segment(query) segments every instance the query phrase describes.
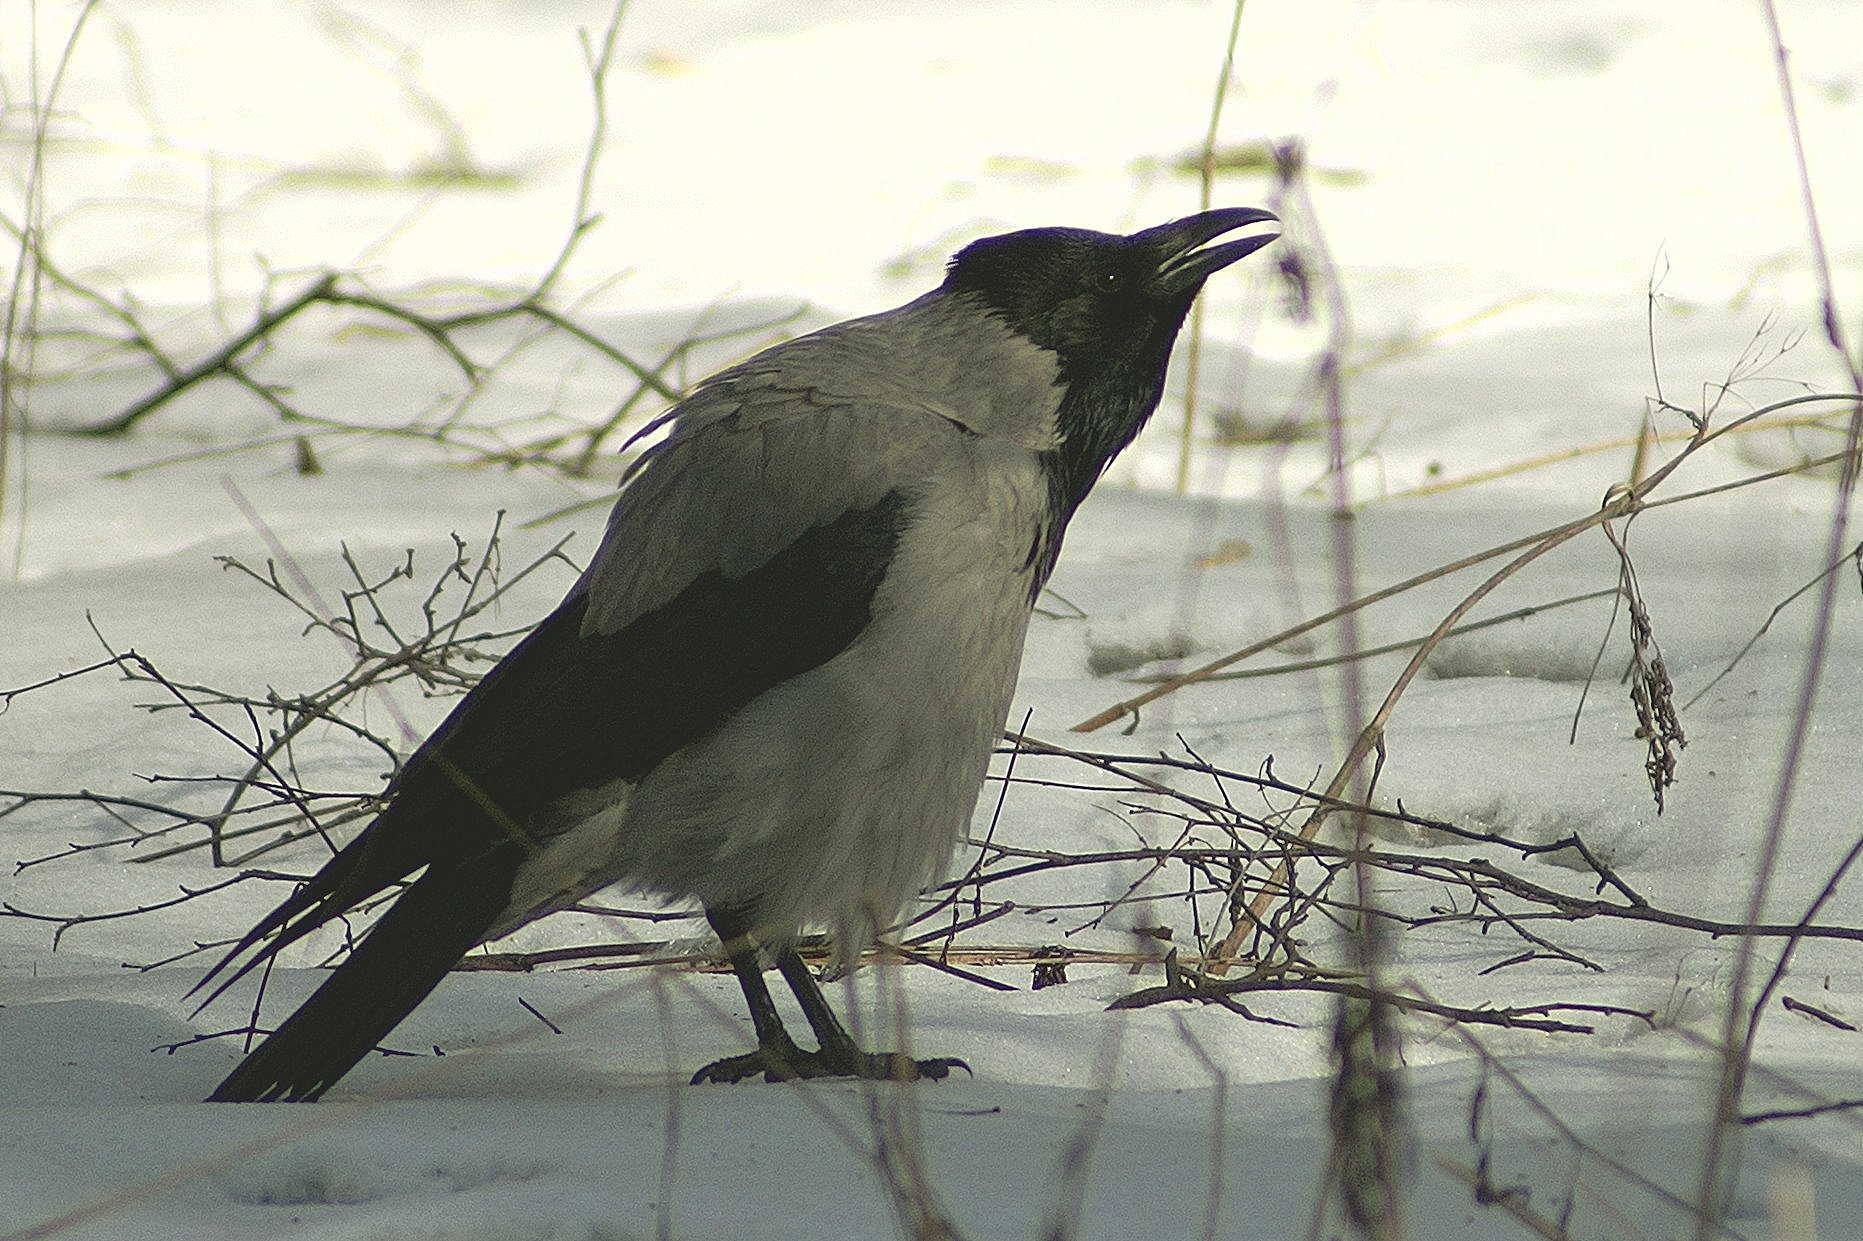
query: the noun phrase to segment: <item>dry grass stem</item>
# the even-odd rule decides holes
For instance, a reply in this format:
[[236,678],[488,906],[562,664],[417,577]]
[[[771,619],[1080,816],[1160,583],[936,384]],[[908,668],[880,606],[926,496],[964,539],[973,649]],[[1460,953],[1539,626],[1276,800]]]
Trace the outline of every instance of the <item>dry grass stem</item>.
[[[1701,1171],[1696,1241],[1708,1241],[1725,1211],[1731,1188],[1726,1165],[1729,1138],[1738,1123],[1761,1007],[1748,1008],[1748,989],[1756,945],[1751,933],[1740,938],[1722,1022],[1720,1073]],[[1777,790],[1756,858],[1745,920],[1750,926],[1759,922],[1767,906],[1820,685],[1835,608],[1837,576],[1823,577],[1788,733],[1781,748]],[[1863,361],[1847,347],[1811,179],[1783,32],[1774,0],[1759,0],[1768,31],[1789,140],[1800,187],[1808,247],[1819,290],[1819,310],[1828,344],[1848,371],[1854,391],[1863,392]],[[1854,400],[1849,414],[1841,472],[1833,496],[1824,563],[1836,563],[1848,541],[1850,510],[1863,457],[1863,396]]]
[[[1213,202],[1216,147],[1222,113],[1231,87],[1235,56],[1246,0],[1234,0],[1223,58],[1214,91],[1198,162],[1199,211],[1209,211]],[[1178,494],[1187,492],[1194,446],[1204,313],[1204,301],[1200,297],[1192,306],[1185,356],[1185,390],[1183,419],[1179,440],[1175,485]]]

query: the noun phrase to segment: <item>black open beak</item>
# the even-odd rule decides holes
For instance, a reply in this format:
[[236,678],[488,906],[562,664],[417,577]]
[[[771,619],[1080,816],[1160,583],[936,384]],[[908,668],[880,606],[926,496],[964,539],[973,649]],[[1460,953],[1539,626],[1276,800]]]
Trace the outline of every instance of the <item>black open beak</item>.
[[1257,208],[1222,208],[1204,212],[1145,230],[1134,237],[1154,247],[1159,255],[1156,277],[1161,288],[1168,293],[1192,293],[1213,273],[1279,238],[1279,232],[1261,232],[1209,246],[1204,243],[1251,224],[1280,223],[1273,213]]

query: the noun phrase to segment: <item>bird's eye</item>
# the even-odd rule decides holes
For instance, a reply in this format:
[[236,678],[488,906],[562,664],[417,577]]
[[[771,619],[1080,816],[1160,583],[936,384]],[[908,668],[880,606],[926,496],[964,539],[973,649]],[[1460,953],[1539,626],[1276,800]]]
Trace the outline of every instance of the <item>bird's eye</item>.
[[1114,293],[1119,291],[1124,287],[1125,279],[1123,273],[1110,269],[1102,272],[1098,275],[1096,283],[1097,290],[1102,293]]

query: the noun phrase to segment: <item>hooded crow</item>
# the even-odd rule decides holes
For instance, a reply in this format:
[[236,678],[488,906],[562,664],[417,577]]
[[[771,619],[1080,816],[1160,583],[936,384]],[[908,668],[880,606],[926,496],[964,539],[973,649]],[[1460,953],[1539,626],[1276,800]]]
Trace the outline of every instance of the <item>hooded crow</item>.
[[[702,1067],[692,1080],[943,1077],[961,1060],[863,1052],[841,1025],[793,944],[805,926],[831,930],[841,962],[851,962],[945,866],[971,815],[1010,704],[1032,606],[1053,568],[1069,519],[1112,459],[1132,441],[1159,403],[1174,339],[1206,278],[1275,239],[1266,210],[1215,209],[1129,235],[1047,227],[982,238],[956,254],[940,287],[896,309],[836,324],[767,350],[704,381],[661,420],[668,433],[631,466],[596,555],[559,607],[490,671],[403,766],[374,822],[246,935],[195,990],[246,958],[207,999],[311,931],[417,874],[323,985],[223,1081],[211,1100],[316,1100],[385,1037],[469,950],[612,884],[701,904],[749,1002],[758,1048]],[[812,1051],[790,1039],[762,978],[766,953],[793,991],[817,1039]]]

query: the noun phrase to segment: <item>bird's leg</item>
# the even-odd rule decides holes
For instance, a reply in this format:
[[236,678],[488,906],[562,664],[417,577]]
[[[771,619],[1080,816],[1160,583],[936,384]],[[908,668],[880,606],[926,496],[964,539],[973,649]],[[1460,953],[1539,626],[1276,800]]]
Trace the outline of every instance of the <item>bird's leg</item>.
[[762,977],[763,967],[756,942],[748,931],[748,920],[739,911],[707,909],[708,919],[720,938],[747,1001],[759,1045],[755,1051],[714,1061],[700,1069],[691,1079],[693,1084],[738,1082],[759,1075],[772,1082],[810,1078],[853,1077],[876,1080],[942,1079],[953,1066],[969,1069],[967,1064],[956,1058],[913,1059],[898,1053],[868,1053],[861,1051],[834,1014],[811,973],[791,946],[775,954],[776,964],[792,988],[822,1046],[818,1051],[802,1049],[789,1036]]
[[870,1053],[861,1050],[836,1016],[810,970],[792,946],[787,945],[775,955],[775,961],[802,1008],[821,1045],[813,1058],[828,1076],[847,1076],[876,1080],[943,1079],[954,1066],[970,1072],[967,1062],[955,1057],[915,1059],[898,1052]]
[[760,1073],[773,1082],[808,1075],[798,1067],[808,1055],[789,1036],[762,977],[763,967],[756,942],[750,936],[744,918],[735,911],[707,909],[707,918],[718,935],[746,999],[758,1041],[758,1050],[745,1055],[725,1058],[702,1067],[691,1080],[694,1085],[703,1082],[736,1082]]

